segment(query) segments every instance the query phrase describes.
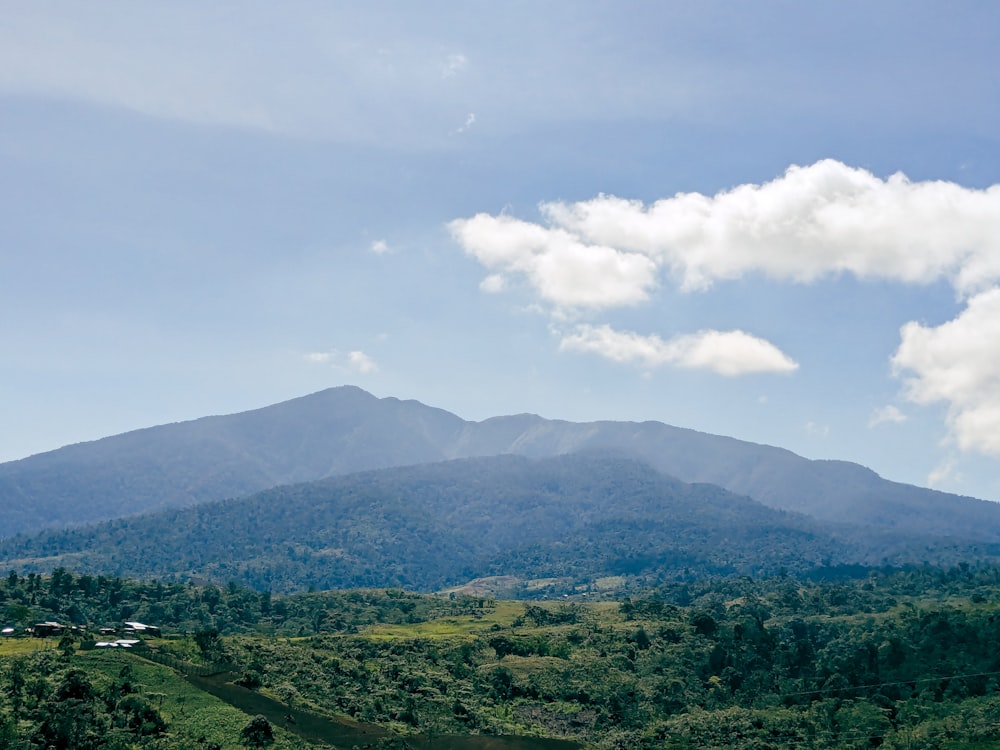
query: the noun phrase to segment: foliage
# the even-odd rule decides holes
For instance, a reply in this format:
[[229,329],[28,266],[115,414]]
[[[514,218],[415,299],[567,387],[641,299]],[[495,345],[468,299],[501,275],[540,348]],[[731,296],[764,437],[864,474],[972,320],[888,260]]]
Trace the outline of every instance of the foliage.
[[[809,582],[788,578],[723,578],[670,583],[615,602],[576,601],[505,603],[417,596],[397,591],[356,591],[306,594],[261,602],[260,595],[237,588],[179,586],[175,593],[187,602],[211,599],[218,615],[251,601],[243,622],[231,627],[212,624],[152,644],[192,661],[224,654],[231,665],[230,681],[252,682],[254,699],[280,700],[291,710],[318,716],[343,715],[395,731],[396,737],[373,733],[372,743],[431,747],[433,737],[449,736],[448,747],[461,748],[460,735],[528,735],[574,739],[598,750],[672,748],[864,748],[1000,747],[995,730],[1000,723],[1000,568],[963,566],[947,570],[929,567],[871,572],[865,579]],[[50,648],[0,657],[0,738],[4,747],[163,748],[267,743],[263,724],[226,706],[167,669],[127,652]],[[93,596],[73,600],[82,578],[64,570],[53,578],[7,577],[3,592],[38,590],[60,601],[66,595],[85,611],[98,611],[109,587],[127,602],[151,585],[128,581],[85,584]],[[325,618],[343,622],[303,637],[275,636],[274,608],[281,602],[293,613],[323,602]],[[292,724],[263,714],[277,747],[293,747]]]
[[[546,595],[569,593],[615,576],[634,588],[708,576],[771,575],[788,572],[802,577],[833,566],[897,564],[998,558],[1000,547],[824,523],[773,509],[709,484],[684,484],[634,460],[604,453],[535,460],[504,456],[370,472],[271,489],[254,496],[0,541],[0,560],[16,560],[21,572],[46,572],[62,566],[92,574],[187,580],[192,577],[279,593],[316,589],[390,587],[422,591],[442,590],[481,577],[504,575],[525,579],[552,579]],[[79,611],[74,619],[87,619],[88,613]]]
[[273,743],[274,739],[273,730],[269,721],[262,715],[257,715],[241,730],[240,737],[242,744],[252,748],[260,748]]
[[1000,657],[994,647],[1000,637],[1000,569],[963,567],[952,570],[922,569],[872,574],[861,581],[808,584],[781,577],[762,581],[724,579],[669,586],[611,607],[582,604],[527,604],[513,623],[432,638],[415,625],[409,638],[397,627],[390,639],[376,631],[277,642],[244,636],[228,640],[236,663],[261,667],[262,688],[293,687],[297,702],[407,732],[543,734],[577,738],[602,748],[721,747],[918,747],[990,736],[992,716],[1000,716]]
[[[0,658],[0,748],[7,750],[34,750],[38,748],[99,748],[103,750],[187,750],[197,748],[238,749],[241,729],[247,724],[247,715],[192,686],[171,670],[119,651],[78,652],[68,659],[56,650],[40,650],[28,655]],[[291,750],[301,745],[282,731],[275,730],[274,750]]]
[[348,632],[374,623],[401,624],[424,622],[437,615],[472,614],[483,610],[484,600],[463,595],[448,600],[414,595],[397,589],[308,593],[274,599],[269,592],[254,592],[230,583],[222,587],[179,582],[137,581],[108,576],[76,575],[59,567],[48,577],[32,573],[22,576],[13,571],[0,578],[0,617],[19,631],[42,620],[71,621],[73,613],[94,632],[101,627],[121,628],[124,622],[136,620],[165,628],[169,632],[193,633],[197,657],[212,661],[226,661],[226,651],[220,634],[255,631],[295,636],[329,632]]
[[[515,505],[526,462],[506,454],[519,453],[539,457],[579,451],[578,465],[608,455],[629,456],[663,473],[687,481],[719,485],[772,506],[840,523],[860,524],[887,532],[875,547],[900,562],[899,533],[933,537],[931,554],[919,559],[947,562],[948,538],[1000,543],[1000,506],[887,481],[859,465],[836,461],[809,461],[783,450],[650,422],[598,422],[579,424],[521,415],[469,422],[447,412],[410,401],[377,397],[347,385],[253,411],[143,429],[0,464],[0,498],[4,500],[0,537],[241,497],[273,487],[338,475],[475,456],[498,457],[357,476],[341,488],[393,485],[414,497],[409,520],[438,542],[456,541],[433,522],[421,524],[419,516],[429,480],[449,487],[453,470],[471,475],[462,500],[475,502],[484,494]],[[352,564],[358,545],[322,544],[314,537],[295,550],[296,536],[268,540],[268,528],[256,525],[268,515],[255,512],[240,522],[240,535],[255,541],[269,562],[264,566],[223,566],[230,547],[215,540],[216,525],[187,528],[200,543],[201,553],[156,560],[157,569],[140,570],[145,552],[156,551],[154,544],[132,545],[141,526],[130,520],[120,522],[131,531],[120,546],[103,546],[100,567],[91,555],[98,547],[64,544],[48,536],[49,552],[32,551],[31,556],[63,555],[50,565],[110,574],[164,576],[167,565],[178,564],[224,582],[232,578],[257,588],[283,592],[285,583],[298,580],[279,566],[272,578],[267,571],[291,543],[294,555],[311,557],[299,572],[327,564],[312,582],[315,586],[397,586],[424,588],[409,569],[392,569],[393,553],[381,558],[371,549],[370,561],[390,562],[388,575],[379,567]],[[556,499],[567,517],[574,518],[574,494],[585,488],[570,473],[556,471],[541,477],[539,500]],[[649,548],[640,548],[634,557],[622,546],[617,555],[624,569],[642,567]],[[176,532],[167,513],[152,535],[169,543]],[[394,541],[364,522],[353,526],[363,539]],[[787,530],[774,540],[785,547],[812,547]],[[388,504],[388,518],[367,517],[395,524],[408,509]],[[342,566],[315,553],[324,549],[328,559],[341,549],[349,553]],[[702,559],[688,543],[675,560]],[[966,556],[997,553],[963,545]],[[530,522],[537,520],[538,504],[523,509]],[[299,489],[287,489],[276,497],[301,494]],[[496,489],[511,486],[511,497]],[[615,520],[639,520],[626,515]]]

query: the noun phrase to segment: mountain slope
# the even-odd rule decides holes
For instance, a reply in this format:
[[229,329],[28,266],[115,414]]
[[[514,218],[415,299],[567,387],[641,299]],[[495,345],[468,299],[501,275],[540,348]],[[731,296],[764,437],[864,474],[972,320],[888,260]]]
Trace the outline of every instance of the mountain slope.
[[473,433],[488,425],[494,433],[505,433],[498,423],[509,420],[519,433],[505,451],[535,456],[552,455],[592,448],[611,447],[640,459],[659,470],[684,481],[716,484],[738,494],[748,495],[770,507],[803,513],[822,520],[868,524],[919,534],[926,533],[995,541],[1000,539],[1000,504],[888,481],[862,466],[850,462],[806,459],[786,450],[653,422],[634,423],[624,422],[573,423],[547,420],[538,417],[501,417],[466,428]]
[[[249,497],[11,540],[0,544],[0,559],[25,571],[62,565],[79,571],[146,576],[201,576],[224,582],[231,580],[274,591],[314,588],[393,586],[431,590],[485,576],[511,575],[526,579],[561,578],[576,583],[611,575],[634,575],[653,581],[681,575],[774,573],[781,569],[801,573],[826,564],[877,563],[885,556],[886,540],[821,524],[803,516],[774,510],[715,486],[685,484],[632,459],[595,452],[541,459],[507,456],[461,460],[368,472],[272,489]],[[935,556],[923,539],[902,548],[893,561],[912,562],[915,554]]]
[[442,410],[411,401],[375,397],[356,387],[340,387],[248,412],[150,428],[56,450],[0,465],[0,537],[47,527],[133,515],[152,510],[191,505],[252,493],[271,487],[372,469],[427,463],[449,459],[508,454],[543,457],[591,449],[612,449],[639,459],[662,472],[686,481],[716,484],[772,507],[805,513],[824,520],[868,524],[915,534],[932,534],[1000,542],[1000,505],[890,482],[856,464],[834,461],[810,461],[785,450],[652,422],[609,422],[573,423],[520,414],[471,423]]
[[362,470],[443,460],[441,446],[451,443],[464,423],[454,415],[413,402],[377,398],[358,388],[342,387],[252,411],[154,427],[63,448],[0,465],[0,500],[7,511],[0,521],[0,536],[51,526],[120,517],[168,507],[184,506],[248,494],[265,488]]

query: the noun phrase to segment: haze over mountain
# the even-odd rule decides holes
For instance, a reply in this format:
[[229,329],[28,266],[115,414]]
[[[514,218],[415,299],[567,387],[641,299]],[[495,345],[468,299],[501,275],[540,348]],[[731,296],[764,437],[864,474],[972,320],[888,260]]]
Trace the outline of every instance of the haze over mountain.
[[470,422],[448,412],[416,402],[374,396],[358,388],[345,385],[256,410],[148,428],[0,464],[0,498],[6,511],[0,521],[0,537],[50,527],[110,519],[244,495],[281,485],[370,470],[472,457],[511,454],[539,457],[610,448],[682,481],[714,484],[776,509],[796,511],[823,520],[877,526],[915,534],[927,534],[985,541],[1000,541],[1000,505],[887,481],[860,465],[835,461],[810,461],[785,450],[652,422],[611,422],[573,423],[524,414]]

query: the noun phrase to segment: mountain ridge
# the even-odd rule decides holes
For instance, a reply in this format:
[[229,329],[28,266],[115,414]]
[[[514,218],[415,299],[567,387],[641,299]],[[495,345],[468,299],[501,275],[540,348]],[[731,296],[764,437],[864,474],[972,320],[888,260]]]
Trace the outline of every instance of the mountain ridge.
[[411,399],[379,398],[356,386],[340,386],[253,410],[155,426],[66,447],[0,465],[0,500],[8,511],[0,521],[0,537],[52,527],[104,520],[247,495],[273,487],[372,470],[466,458],[512,454],[538,458],[596,449],[617,449],[682,482],[711,484],[754,499],[771,508],[802,513],[824,521],[857,523],[920,534],[928,533],[991,542],[1000,541],[1000,504],[887,481],[865,467],[845,461],[811,461],[784,449],[650,421],[639,422],[550,420],[533,414],[498,416],[475,422]]
[[772,575],[784,571],[801,575],[828,565],[876,565],[885,558],[896,564],[916,563],[920,554],[950,561],[969,547],[960,543],[898,537],[824,523],[800,514],[773,509],[714,485],[680,482],[629,456],[596,450],[541,458],[511,455],[462,459],[369,471],[274,488],[242,498],[213,502],[0,542],[0,558],[24,571],[45,571],[63,565],[81,572],[163,578],[206,578],[222,583],[232,580],[254,588],[286,592],[308,588],[400,587],[430,591],[498,575],[559,581],[560,590],[572,591],[609,576],[624,576],[652,584],[678,577],[713,575]]

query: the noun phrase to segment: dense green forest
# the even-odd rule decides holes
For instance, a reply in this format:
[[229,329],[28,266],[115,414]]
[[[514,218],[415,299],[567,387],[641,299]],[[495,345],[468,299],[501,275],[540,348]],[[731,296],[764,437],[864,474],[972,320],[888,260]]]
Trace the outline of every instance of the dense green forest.
[[[1000,748],[1000,567],[961,567],[873,571],[856,580],[805,582],[782,576],[765,579],[725,578],[670,583],[620,600],[499,601],[465,596],[422,596],[395,590],[320,592],[278,597],[238,587],[135,581],[57,571],[51,576],[9,574],[0,581],[0,613],[16,630],[45,619],[88,626],[59,640],[8,636],[0,641],[0,748],[179,748],[201,739],[202,746],[239,747],[256,741],[242,735],[253,719],[184,682],[165,664],[201,666],[223,671],[231,687],[315,717],[348,717],[386,733],[372,738],[372,746],[456,747],[461,736],[523,735],[566,738],[599,749],[758,747]],[[91,632],[129,619],[159,625],[165,634],[138,652],[95,650]],[[278,718],[272,722],[276,747],[296,747],[301,738]]]
[[393,587],[430,592],[462,584],[474,578],[504,575],[526,580],[548,579],[545,595],[571,593],[604,577],[623,577],[627,584],[644,588],[680,578],[728,575],[770,576],[784,571],[805,576],[827,566],[922,563],[949,565],[959,561],[998,559],[999,545],[937,537],[917,537],[885,529],[833,524],[770,508],[712,485],[684,483],[666,476],[640,462],[605,452],[537,460],[507,456],[387,470],[275,488],[254,496],[36,535],[0,540],[0,562],[23,571],[48,572],[60,566],[88,573],[167,579],[200,578],[278,593],[315,589]]

